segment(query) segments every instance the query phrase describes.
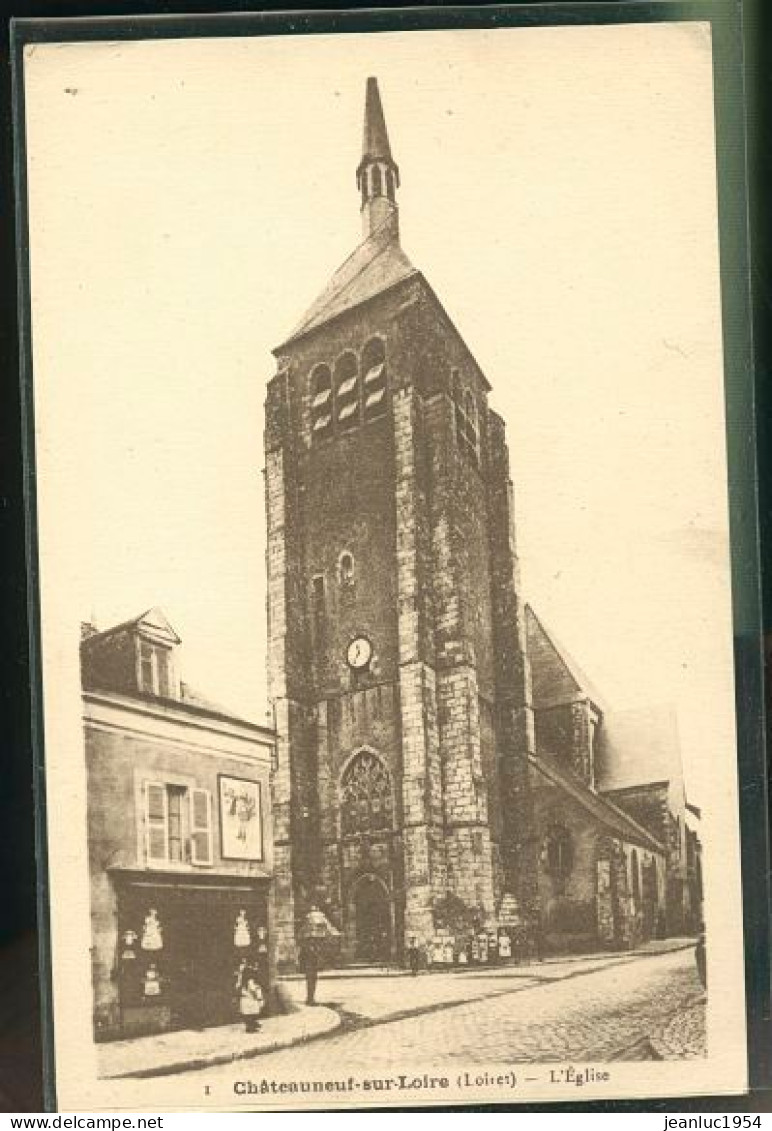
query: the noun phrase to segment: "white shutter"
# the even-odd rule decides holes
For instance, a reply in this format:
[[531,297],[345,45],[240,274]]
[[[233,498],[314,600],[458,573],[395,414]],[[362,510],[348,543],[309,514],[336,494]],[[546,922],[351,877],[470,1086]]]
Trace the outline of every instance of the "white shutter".
[[212,830],[212,796],[208,790],[193,788],[191,792],[190,819],[191,833],[191,863],[201,865],[211,865],[213,861]]
[[168,859],[168,797],[165,784],[154,782],[145,782],[145,832],[146,858],[148,863],[166,863]]

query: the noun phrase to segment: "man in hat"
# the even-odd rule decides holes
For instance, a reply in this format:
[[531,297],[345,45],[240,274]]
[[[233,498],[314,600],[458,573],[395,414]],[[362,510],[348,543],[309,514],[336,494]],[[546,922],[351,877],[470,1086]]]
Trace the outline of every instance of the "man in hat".
[[327,934],[327,920],[325,914],[321,912],[316,903],[312,903],[305,917],[299,953],[299,965],[305,976],[306,986],[306,1005],[316,1005],[315,997],[319,971],[321,964],[321,948],[323,940]]

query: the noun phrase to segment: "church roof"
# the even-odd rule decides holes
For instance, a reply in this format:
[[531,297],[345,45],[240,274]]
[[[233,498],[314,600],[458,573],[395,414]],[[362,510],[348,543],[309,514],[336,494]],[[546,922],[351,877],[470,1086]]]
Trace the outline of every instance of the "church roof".
[[606,827],[617,835],[631,842],[641,844],[650,849],[659,852],[664,850],[663,845],[655,837],[609,799],[594,792],[566,769],[557,765],[554,760],[529,753],[528,758],[533,768],[553,785],[568,795]]
[[371,236],[357,247],[334,274],[329,282],[305,313],[291,333],[277,349],[281,349],[343,313],[365,302],[418,273],[395,238],[392,224],[388,220]]
[[575,701],[587,696],[598,709],[604,710],[603,697],[565,647],[560,643],[552,632],[547,630],[530,605],[526,605],[526,623],[527,647],[531,668],[533,705],[537,710]]
[[655,704],[650,706],[615,711],[607,714],[598,735],[596,751],[596,781],[599,791],[609,791],[627,789],[656,781],[680,784],[684,778],[676,711],[668,704]]

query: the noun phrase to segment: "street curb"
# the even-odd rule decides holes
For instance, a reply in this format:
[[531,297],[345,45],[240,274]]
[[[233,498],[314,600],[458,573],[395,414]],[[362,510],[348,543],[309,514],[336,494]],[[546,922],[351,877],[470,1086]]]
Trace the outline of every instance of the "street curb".
[[105,1076],[101,1079],[144,1079],[165,1076],[217,1066],[257,1057],[264,1054],[306,1043],[335,1031],[342,1027],[342,1018],[336,1010],[325,1006],[315,1007],[313,1015],[321,1023],[311,1031],[307,1031],[298,1036],[280,1038],[249,1048],[227,1053],[216,1053],[209,1056],[188,1059],[144,1069]]

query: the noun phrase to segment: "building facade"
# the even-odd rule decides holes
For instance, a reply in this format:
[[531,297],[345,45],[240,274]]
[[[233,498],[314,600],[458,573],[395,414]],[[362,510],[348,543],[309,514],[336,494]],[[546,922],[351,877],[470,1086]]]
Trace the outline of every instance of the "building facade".
[[400,245],[397,198],[401,174],[391,152],[377,82],[367,82],[363,152],[356,172],[364,239],[276,352],[277,369],[267,391],[265,438],[270,693],[276,710],[277,738],[274,809],[278,957],[288,965],[296,959],[298,925],[308,901],[319,897],[342,934],[342,961],[400,959],[410,938],[429,949],[444,938],[507,931],[561,948],[627,944],[662,927],[666,882],[666,848],[655,832],[597,789],[595,755],[604,716],[602,705],[572,677],[572,669],[524,602],[519,579],[514,504],[504,421],[489,405],[490,385],[425,276],[414,267]]
[[273,732],[235,717],[198,695],[180,679],[176,664],[179,639],[161,611],[153,608],[139,618],[99,633],[84,625],[81,655],[88,807],[88,844],[91,892],[92,968],[95,1037],[101,1039],[228,1022],[235,1018],[236,975],[245,958],[261,967],[266,994],[273,983],[272,874],[273,837],[270,808],[270,772],[275,749]]

